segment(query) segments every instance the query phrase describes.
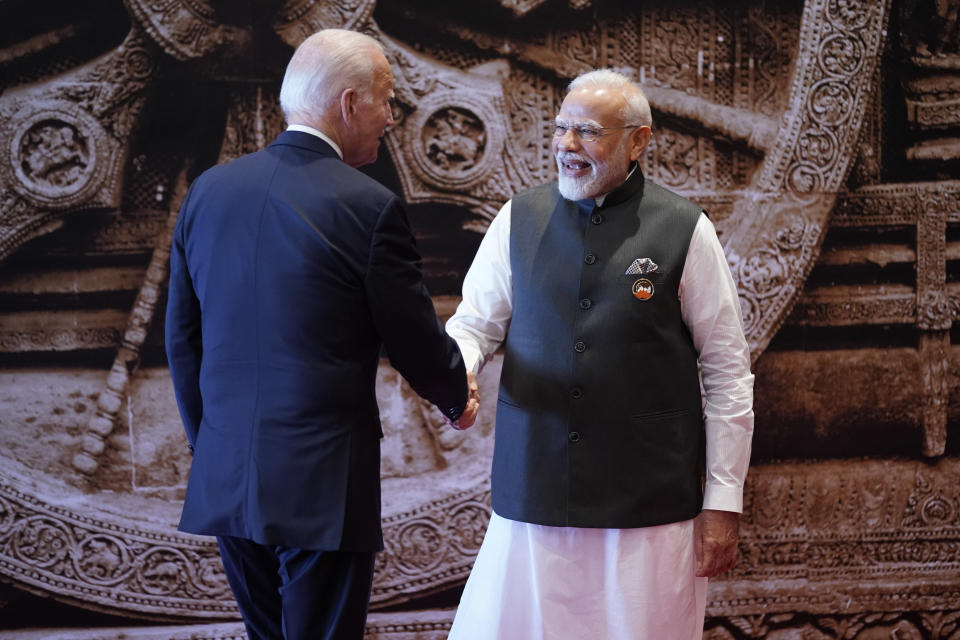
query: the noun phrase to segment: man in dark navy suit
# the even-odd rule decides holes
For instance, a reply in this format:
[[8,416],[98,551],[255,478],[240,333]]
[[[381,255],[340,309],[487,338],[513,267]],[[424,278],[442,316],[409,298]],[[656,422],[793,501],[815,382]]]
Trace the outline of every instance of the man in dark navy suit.
[[166,330],[167,351],[177,402],[194,457],[180,525],[183,531],[217,536],[226,573],[251,639],[362,638],[376,552],[382,548],[379,469],[381,431],[374,383],[381,346],[414,389],[437,406],[455,428],[472,425],[479,403],[475,380],[467,376],[457,344],[444,333],[422,279],[419,256],[400,200],[392,192],[354,168],[375,161],[381,137],[392,122],[393,74],[379,44],[369,36],[342,30],[324,30],[311,36],[293,53],[279,97],[289,128],[266,149],[204,172],[193,184],[183,204],[173,237]]

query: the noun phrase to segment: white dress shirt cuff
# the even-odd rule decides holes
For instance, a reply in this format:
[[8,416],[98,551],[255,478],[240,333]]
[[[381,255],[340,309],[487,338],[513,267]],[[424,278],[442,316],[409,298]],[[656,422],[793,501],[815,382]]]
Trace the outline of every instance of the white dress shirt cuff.
[[742,513],[743,489],[739,487],[707,483],[704,493],[703,509],[727,511]]
[[471,342],[462,339],[458,340],[453,336],[461,351],[467,372],[478,373],[483,360],[483,355],[480,350],[473,346]]

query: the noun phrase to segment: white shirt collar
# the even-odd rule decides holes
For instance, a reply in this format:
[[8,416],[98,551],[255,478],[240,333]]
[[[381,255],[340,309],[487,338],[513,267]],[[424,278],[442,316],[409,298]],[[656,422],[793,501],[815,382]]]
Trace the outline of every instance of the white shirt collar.
[[306,125],[296,124],[292,124],[287,127],[287,131],[297,131],[307,133],[318,137],[329,144],[339,156],[342,161],[343,158],[343,154],[339,146],[327,135],[315,128]]

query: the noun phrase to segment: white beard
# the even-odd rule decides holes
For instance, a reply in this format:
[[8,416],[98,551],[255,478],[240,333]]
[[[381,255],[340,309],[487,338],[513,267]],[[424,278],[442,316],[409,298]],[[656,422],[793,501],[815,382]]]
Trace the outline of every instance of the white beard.
[[[584,176],[574,177],[564,175],[561,158],[565,154],[557,154],[556,159],[558,170],[558,190],[565,199],[575,201],[600,196],[618,187],[626,177],[630,164],[628,159],[623,163],[623,167],[615,166],[611,163],[601,164],[590,163],[590,173]],[[624,176],[611,182],[611,175]],[[578,154],[572,153],[567,155],[576,158]]]
[[561,195],[567,200],[576,201],[585,199],[594,195],[601,195],[599,194],[594,194],[597,178],[594,167],[590,175],[581,177],[572,177],[566,176],[561,173],[558,177],[558,188]]

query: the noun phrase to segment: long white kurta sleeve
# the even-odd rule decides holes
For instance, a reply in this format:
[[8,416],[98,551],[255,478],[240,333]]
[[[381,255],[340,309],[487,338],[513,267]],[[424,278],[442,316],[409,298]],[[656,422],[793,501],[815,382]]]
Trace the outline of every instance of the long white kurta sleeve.
[[[702,382],[705,391],[706,469],[704,508],[740,512],[742,508],[742,491],[749,464],[753,426],[753,376],[750,370],[750,352],[743,335],[738,295],[721,246],[711,222],[702,214],[692,235],[679,287],[681,312],[699,354]],[[507,201],[491,224],[479,247],[463,284],[463,299],[456,312],[447,322],[446,330],[458,343],[468,369],[476,372],[506,338],[512,313],[512,277],[510,257],[511,202]]]

